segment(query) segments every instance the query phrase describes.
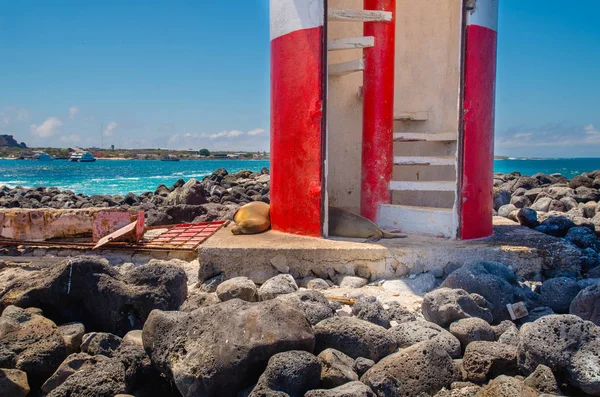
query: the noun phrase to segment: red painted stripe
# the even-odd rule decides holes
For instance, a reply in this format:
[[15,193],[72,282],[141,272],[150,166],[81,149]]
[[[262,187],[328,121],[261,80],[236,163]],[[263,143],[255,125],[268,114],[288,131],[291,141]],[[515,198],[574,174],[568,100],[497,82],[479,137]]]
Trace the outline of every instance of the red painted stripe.
[[393,152],[394,70],[395,48],[395,22],[396,0],[364,0],[364,9],[372,10],[390,11],[394,13],[393,22],[373,22],[364,24],[364,36],[375,36],[375,46],[364,50],[365,67],[363,89],[363,130],[362,153],[361,206],[361,215],[375,222],[380,204],[391,202],[391,194],[389,184],[392,177],[393,165]]
[[468,25],[466,33],[466,46],[464,100],[464,125],[463,148],[463,171],[461,197],[461,238],[470,239],[486,237],[493,234],[492,215],[494,135],[495,90],[496,70],[496,53],[497,33],[490,29],[476,25]]
[[323,164],[321,152],[323,133],[322,129],[323,99],[322,79],[323,75],[323,27],[295,31],[277,38],[271,41],[271,189],[270,193],[271,207],[270,213],[272,229],[284,232],[313,236],[321,236],[323,215],[322,172]]

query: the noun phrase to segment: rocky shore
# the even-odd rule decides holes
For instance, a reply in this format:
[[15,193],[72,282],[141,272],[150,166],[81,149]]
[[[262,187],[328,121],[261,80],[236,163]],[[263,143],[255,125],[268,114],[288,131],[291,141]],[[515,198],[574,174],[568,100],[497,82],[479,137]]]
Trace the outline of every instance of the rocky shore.
[[[266,397],[435,396],[439,397],[600,396],[600,266],[595,223],[598,191],[593,182],[589,188],[577,178],[569,181],[557,176],[526,177],[515,174],[495,175],[494,206],[499,213],[553,236],[566,239],[581,251],[585,263],[528,280],[515,275],[512,263],[475,262],[449,268],[442,274],[421,273],[395,282],[404,284],[400,294],[383,290],[382,281],[338,274],[297,279],[283,272],[259,284],[245,277],[206,276],[199,263],[153,260],[139,267],[131,264],[113,266],[103,258],[81,256],[44,267],[0,261],[0,397],[9,396],[122,396],[239,396]],[[5,189],[0,201],[26,207],[42,200],[32,197],[36,192],[53,206],[98,205],[146,210],[148,223],[160,224],[228,218],[241,203],[259,199],[269,201],[269,173],[242,172],[231,176],[220,169],[202,181],[192,180],[140,196],[84,196],[48,190]],[[506,306],[518,302],[526,307],[529,315],[513,321]],[[418,290],[415,301],[406,299],[406,293]],[[548,208],[535,207],[547,197]],[[560,213],[558,201],[566,207]]]

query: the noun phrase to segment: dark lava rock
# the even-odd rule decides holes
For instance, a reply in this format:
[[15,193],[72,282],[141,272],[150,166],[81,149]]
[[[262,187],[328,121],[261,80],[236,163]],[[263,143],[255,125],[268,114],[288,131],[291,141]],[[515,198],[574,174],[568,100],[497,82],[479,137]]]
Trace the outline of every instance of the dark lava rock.
[[363,320],[368,321],[385,328],[389,328],[389,316],[383,307],[383,305],[373,296],[367,296],[359,299],[352,307],[352,313],[357,317]]
[[175,310],[182,304],[187,294],[187,278],[182,268],[165,263],[157,263],[141,266],[122,277],[106,260],[95,257],[78,257],[64,261],[40,272],[26,280],[19,280],[8,293],[4,293],[0,298],[0,306],[12,304],[22,307],[40,307],[48,317],[60,323],[79,321],[83,323],[88,331],[99,331],[108,332],[121,336],[133,329],[141,328],[152,309]]
[[491,341],[477,341],[469,344],[466,348],[462,364],[469,380],[473,382],[482,382],[500,375],[507,375],[512,376],[518,374],[517,357],[517,347]]
[[361,376],[365,373],[371,368],[375,365],[375,361],[361,357],[360,357],[355,360],[354,367],[353,367],[355,372],[360,376]]
[[321,369],[321,365],[315,356],[305,351],[289,351],[276,354],[269,359],[266,369],[259,379],[257,385],[251,393],[249,397],[256,397],[263,396],[270,391],[281,392],[290,397],[303,397],[308,390],[318,387],[320,379]]
[[406,322],[393,327],[388,331],[396,340],[399,349],[403,349],[427,340],[432,340],[440,344],[452,358],[459,358],[461,354],[461,346],[459,340],[449,332],[438,325],[427,321],[417,320],[418,321]]
[[111,359],[103,355],[93,356],[83,353],[70,355],[61,365],[58,371],[42,385],[42,390],[47,397],[69,397],[73,396],[106,397],[111,397],[117,394],[126,393],[125,374],[125,366],[118,360]]
[[459,340],[463,350],[471,343],[477,341],[495,341],[495,333],[491,326],[485,321],[479,318],[465,318],[451,324],[449,330],[451,334]]
[[425,341],[393,354],[383,359],[363,375],[361,381],[368,385],[379,397],[405,396],[409,397],[434,394],[444,387],[449,387],[451,383],[459,379],[459,372],[453,360],[441,346],[433,341]]
[[581,289],[575,279],[564,277],[558,277],[556,278],[548,279],[541,285],[541,297],[544,305],[551,308],[555,313],[562,314],[568,313],[571,302],[577,295]]
[[589,187],[590,189],[593,185],[593,179],[590,178],[586,176],[580,175],[572,178],[569,183],[569,187],[572,189],[576,189],[582,186]]
[[574,197],[576,201],[585,203],[590,201],[594,201],[598,202],[600,199],[600,193],[596,188],[582,186],[575,189],[575,195]]
[[222,273],[202,282],[198,284],[197,284],[196,288],[203,292],[210,293],[216,292],[217,287],[223,282],[227,280],[227,277]]
[[359,381],[353,381],[355,382],[350,382],[332,389],[317,389],[309,391],[305,394],[305,397],[376,397],[375,393],[366,385]]
[[22,371],[14,369],[4,369],[0,368],[0,397],[24,397],[28,395],[30,391],[26,373]]
[[556,314],[551,308],[543,306],[539,306],[541,307],[536,307],[530,310],[529,309],[529,314],[525,317],[517,321],[523,324],[529,322],[533,322],[540,318],[551,315]]
[[67,356],[67,346],[59,330],[53,322],[34,311],[13,306],[8,306],[2,313],[0,317],[0,368],[9,369],[17,369],[27,373],[28,381],[32,388],[39,387],[58,367]]
[[563,216],[550,216],[539,225],[536,229],[541,232],[555,237],[565,237],[565,236],[571,228],[576,227],[575,223],[567,217]]
[[479,305],[469,293],[462,289],[440,288],[425,294],[421,307],[423,315],[426,319],[443,327],[446,327],[455,321],[465,318],[476,317],[481,318],[488,322],[492,322],[493,318],[492,314],[488,308],[489,302],[483,307]]
[[181,311],[190,312],[195,310],[201,307],[213,305],[222,302],[215,293],[208,293],[199,291],[195,291],[190,293],[188,297],[185,301],[181,306],[179,310]]
[[498,189],[494,189],[493,202],[493,207],[495,210],[499,210],[502,206],[509,204],[511,199],[511,192],[507,190]]
[[377,361],[391,353],[395,350],[397,345],[395,339],[389,334],[385,328],[376,325],[369,322],[352,317],[333,317],[324,320],[315,325],[314,328],[316,343],[315,351],[320,352],[328,348],[332,348],[340,351],[355,359],[359,357],[364,357]]
[[416,314],[400,304],[401,303],[394,301],[390,301],[392,302],[387,303],[387,307],[386,311],[390,321],[397,321],[395,322],[400,323],[417,320]]
[[206,194],[203,183],[193,178],[191,178],[182,186],[176,187],[174,191],[170,193],[167,199],[167,204],[170,205],[186,204],[191,205],[207,204]]
[[108,333],[95,333],[84,334],[81,346],[81,351],[92,356],[97,355],[103,355],[109,357],[113,357],[114,352],[118,350],[121,345],[122,339],[115,335]]
[[239,206],[235,205],[225,205],[213,203],[209,203],[201,206],[206,212],[193,218],[193,223],[219,221],[232,220]]
[[574,245],[578,247],[583,249],[590,248],[597,252],[600,251],[600,243],[595,233],[587,227],[583,227],[574,227],[569,230],[565,236],[565,240]]
[[287,274],[281,274],[267,280],[262,284],[258,290],[258,296],[259,300],[263,301],[273,299],[278,296],[281,295],[292,293],[298,290],[298,287],[294,279],[291,275]]
[[529,375],[524,381],[525,385],[529,386],[536,389],[541,393],[544,393],[561,396],[563,392],[561,392],[557,381],[555,377],[550,368],[544,365],[539,365],[534,372]]
[[279,295],[276,299],[304,313],[304,314],[311,325],[315,325],[321,321],[334,316],[335,313],[326,297],[321,292],[314,290],[299,290],[293,294]]
[[600,326],[600,283],[586,288],[578,293],[571,303],[569,313],[575,315],[576,315],[585,320],[591,321],[598,326]]
[[315,338],[310,325],[302,313],[280,302],[276,299],[257,303],[249,303],[236,298],[229,301],[198,309],[190,313],[153,311],[143,327],[143,343],[155,366],[172,380],[183,395],[202,395],[235,396],[238,390],[255,382],[267,364],[270,357],[277,353],[290,350],[300,350],[312,352],[315,344]]
[[571,385],[580,389],[589,394],[600,395],[600,345],[600,328],[590,322],[573,315],[550,315],[539,319],[534,322],[525,324],[520,328],[518,351],[518,362],[521,372],[528,376],[541,364],[548,366],[559,379],[564,379]]
[[326,349],[319,354],[318,358],[321,364],[321,376],[320,387],[330,389],[352,381],[360,380],[354,369],[355,360],[341,352],[334,349]]
[[470,293],[475,293],[484,297],[487,301],[491,303],[491,310],[494,322],[498,323],[506,319],[510,318],[506,305],[515,302],[515,295],[516,277],[507,267],[499,263],[493,262],[477,262],[462,266],[461,268],[451,273],[441,285],[442,288],[462,289]]

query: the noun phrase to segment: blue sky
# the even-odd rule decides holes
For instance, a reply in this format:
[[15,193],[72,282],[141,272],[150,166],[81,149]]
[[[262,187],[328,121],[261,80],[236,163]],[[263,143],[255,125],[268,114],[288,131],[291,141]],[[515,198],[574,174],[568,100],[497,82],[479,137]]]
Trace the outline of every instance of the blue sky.
[[[119,147],[151,147],[268,150],[269,108],[269,28],[267,0],[243,0],[191,2],[93,0],[27,1],[0,0],[0,132],[14,134],[16,138],[33,146],[56,146],[113,144]],[[516,156],[573,157],[600,156],[600,25],[597,21],[600,3],[590,0],[577,2],[577,7],[568,7],[556,0],[538,1],[501,0],[499,28],[496,133],[496,154]]]

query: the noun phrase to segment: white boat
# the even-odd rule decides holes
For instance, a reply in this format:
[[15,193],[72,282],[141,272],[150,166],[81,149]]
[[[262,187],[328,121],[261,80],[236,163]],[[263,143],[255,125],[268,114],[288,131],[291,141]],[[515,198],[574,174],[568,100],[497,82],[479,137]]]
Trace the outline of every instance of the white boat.
[[51,156],[44,152],[38,152],[34,154],[31,159],[33,160],[42,161],[52,161],[53,159]]
[[81,152],[75,152],[70,156],[69,161],[74,162],[95,162],[96,158],[89,152],[85,151]]

